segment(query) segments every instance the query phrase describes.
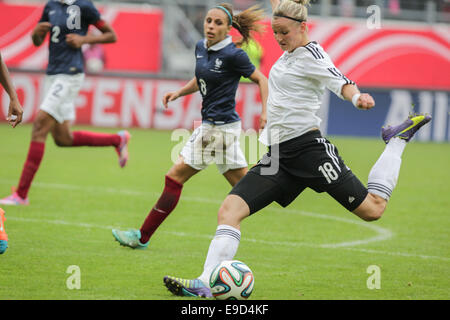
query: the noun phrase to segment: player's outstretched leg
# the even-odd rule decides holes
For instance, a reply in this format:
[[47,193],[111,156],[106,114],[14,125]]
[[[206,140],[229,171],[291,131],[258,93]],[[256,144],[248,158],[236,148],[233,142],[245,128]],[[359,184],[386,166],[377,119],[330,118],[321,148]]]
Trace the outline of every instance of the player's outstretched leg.
[[[210,244],[205,262],[203,272],[197,279],[190,280],[168,276],[164,276],[164,285],[174,294],[180,296],[189,296],[210,297],[212,296],[208,285],[210,275],[217,264],[225,260],[232,260],[237,252],[240,240],[240,231],[232,226],[226,225],[218,225],[215,236]],[[231,198],[231,203],[237,197],[233,195],[227,197],[219,212],[219,219],[221,219],[221,214],[225,215],[234,208],[229,205]]]
[[141,240],[141,234],[140,230],[133,230],[133,229],[126,231],[121,231],[116,229],[112,229],[112,233],[114,237],[120,244],[120,245],[128,247],[135,249],[145,249],[148,247],[149,241],[145,243],[141,243],[140,238]]
[[22,198],[18,193],[16,190],[16,187],[12,187],[12,194],[4,198],[0,199],[0,205],[11,205],[16,206],[25,205],[29,205],[29,201],[28,197]]
[[165,186],[163,192],[155,205],[150,212],[139,230],[133,230],[126,232],[117,230],[113,230],[113,234],[116,239],[121,245],[136,248],[142,246],[148,246],[151,237],[161,224],[175,208],[180,197],[183,185],[166,175],[165,180]]
[[165,276],[163,280],[165,285],[170,292],[177,296],[194,297],[199,296],[197,297],[211,298],[212,296],[210,289],[199,279],[188,280],[186,279],[178,278],[170,276]]
[[431,116],[429,115],[416,114],[409,117],[402,123],[400,125],[383,127],[381,131],[382,138],[386,144],[386,148],[370,171],[368,181],[368,192],[386,200],[389,200],[398,180],[402,160],[401,158],[406,144],[411,140],[414,135],[422,126],[431,121]]
[[119,132],[118,133],[118,134],[121,138],[119,146],[116,147],[116,151],[119,157],[119,164],[122,169],[126,164],[128,160],[129,156],[128,149],[128,144],[131,137],[130,133],[128,131],[124,130]]
[[6,250],[8,247],[8,237],[6,233],[5,226],[4,221],[5,223],[6,218],[5,217],[5,212],[0,207],[0,254],[3,254]]
[[[44,155],[45,147],[45,143],[38,141],[31,141],[28,152],[26,160],[23,167],[21,175],[19,181],[18,186],[12,188],[12,194],[0,200],[0,205],[13,205],[17,206],[22,205],[29,205],[28,193],[35,175],[39,168]],[[33,135],[35,130],[33,126]]]
[[382,130],[382,137],[386,145],[392,138],[397,137],[406,141],[409,142],[416,132],[424,125],[431,121],[432,117],[429,115],[416,114],[409,117],[402,123],[400,125],[383,127]]

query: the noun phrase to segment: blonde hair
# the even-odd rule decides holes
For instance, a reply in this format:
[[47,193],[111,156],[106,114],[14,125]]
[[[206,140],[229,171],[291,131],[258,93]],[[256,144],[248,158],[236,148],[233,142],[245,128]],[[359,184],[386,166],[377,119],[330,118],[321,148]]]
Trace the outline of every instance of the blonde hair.
[[308,6],[311,0],[282,0],[275,9],[273,13],[274,17],[280,16],[281,17],[283,16],[293,18],[293,20],[302,21],[306,21],[308,14],[307,6]]
[[233,13],[233,8],[232,4],[226,3],[222,3],[218,5],[224,8],[228,11],[232,18],[231,25],[236,29],[237,29],[242,36],[242,40],[238,41],[237,45],[241,45],[244,43],[248,43],[252,37],[251,33],[253,32],[262,33],[264,30],[264,25],[257,22],[261,21],[264,17],[264,11],[259,5],[255,5],[235,15]]

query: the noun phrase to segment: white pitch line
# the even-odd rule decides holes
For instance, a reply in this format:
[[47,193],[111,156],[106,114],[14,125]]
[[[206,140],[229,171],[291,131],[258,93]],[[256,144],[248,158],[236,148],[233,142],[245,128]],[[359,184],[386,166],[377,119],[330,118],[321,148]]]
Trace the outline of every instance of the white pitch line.
[[[369,229],[376,232],[376,236],[366,239],[362,239],[338,243],[324,244],[319,245],[320,247],[327,248],[349,247],[351,246],[367,244],[374,242],[383,241],[392,237],[393,235],[391,231],[373,224],[357,220],[347,218],[315,213],[283,208],[275,209],[277,208],[266,208],[265,210],[284,213],[289,212],[289,213],[327,220],[332,220],[344,223],[356,225]],[[149,194],[156,197],[160,197],[160,193],[152,192],[143,192],[126,189],[122,189],[107,187],[83,187],[72,185],[44,183],[38,183],[35,185],[42,187],[63,189],[85,191],[98,192],[100,191],[108,193],[128,195],[139,196],[148,196]],[[223,200],[213,199],[204,197],[184,196],[183,194],[180,200],[190,202],[194,202],[216,204],[219,206]]]
[[[367,239],[361,239],[337,243],[315,245],[313,246],[325,248],[331,248],[348,247],[386,240],[394,236],[390,230],[369,223],[342,217],[339,217],[328,215],[289,209],[266,208],[265,210],[276,212],[296,214],[314,218],[337,221],[343,223],[352,224],[366,228],[376,232],[376,235]],[[159,197],[160,193],[150,192],[144,192],[125,189],[106,187],[81,186],[73,185],[50,183],[46,183],[38,182],[33,185],[37,187],[56,189],[97,193],[101,192],[106,193],[118,194],[132,196],[151,196]],[[216,204],[219,206],[223,200],[214,199],[202,197],[182,196],[180,200],[190,202],[194,202]]]
[[[373,254],[389,255],[427,259],[432,259],[446,261],[450,261],[450,258],[435,256],[397,252],[392,252],[377,250],[358,248],[325,246],[321,245],[301,242],[283,241],[272,241],[248,238],[244,238],[240,241],[262,244],[270,246],[306,247],[319,248],[341,249],[354,251]],[[63,220],[52,220],[29,218],[13,217],[9,216],[8,220],[31,223],[44,223],[57,225],[61,225],[93,229],[97,228],[98,229],[110,230],[117,227],[111,226],[107,226],[84,223],[71,222]],[[183,232],[159,231],[161,233],[168,234],[173,236],[195,238],[195,239],[202,238],[210,240],[214,237],[210,235]]]
[[[391,231],[371,223],[339,217],[285,208],[266,208],[266,210],[284,213],[296,214],[316,218],[341,222],[355,225],[367,228],[378,234],[371,238],[344,242],[328,244],[317,244],[301,242],[281,241],[269,241],[247,238],[241,241],[245,241],[269,245],[279,245],[295,247],[305,247],[328,248],[336,249],[339,248],[368,253],[409,257],[416,257],[426,259],[434,259],[446,261],[450,261],[450,258],[417,254],[384,251],[359,248],[351,248],[354,246],[387,240],[394,235]],[[73,185],[37,182],[33,184],[35,187],[70,190],[99,192],[135,196],[153,196],[158,197],[161,193],[153,192],[144,192],[135,190],[106,187],[81,186]],[[84,223],[75,223],[62,220],[47,220],[27,218],[9,217],[7,219],[26,222],[43,222],[51,224],[56,224],[90,228],[112,229],[118,227],[108,226],[102,226]],[[210,203],[220,205],[223,200],[199,197],[182,196],[182,200],[190,202]],[[176,232],[164,231],[162,232],[176,236],[213,239],[211,235],[184,233],[186,232]],[[8,184],[15,183],[8,180],[0,180],[1,184]]]

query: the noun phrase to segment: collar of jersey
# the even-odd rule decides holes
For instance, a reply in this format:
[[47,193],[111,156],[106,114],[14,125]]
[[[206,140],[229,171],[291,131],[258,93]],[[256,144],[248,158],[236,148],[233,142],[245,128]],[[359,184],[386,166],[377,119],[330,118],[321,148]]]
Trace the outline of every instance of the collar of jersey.
[[305,48],[312,43],[316,45],[319,44],[315,41],[310,41],[309,43],[303,46],[300,46],[295,49],[294,50],[294,51],[290,53],[287,51],[285,51],[285,54],[288,56],[293,56],[302,51],[301,48]]
[[232,38],[231,36],[227,36],[225,39],[208,48],[207,45],[207,41],[208,40],[204,39],[204,47],[209,51],[218,51],[224,48],[231,43],[232,43]]
[[303,51],[301,49],[305,47],[301,46],[299,48],[298,46],[295,50],[294,48],[294,51],[289,53],[290,52],[286,51],[285,52],[286,55],[291,57],[292,56],[299,54],[299,53]]
[[68,5],[72,5],[76,0],[60,0],[58,1]]

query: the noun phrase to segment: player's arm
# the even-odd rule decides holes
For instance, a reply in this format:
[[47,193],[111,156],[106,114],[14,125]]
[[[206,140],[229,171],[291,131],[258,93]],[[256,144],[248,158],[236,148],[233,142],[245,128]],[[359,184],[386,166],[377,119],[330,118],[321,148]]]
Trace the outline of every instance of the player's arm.
[[44,21],[38,23],[33,30],[31,35],[33,44],[38,47],[39,46],[44,42],[46,34],[51,30],[51,26],[50,22]]
[[334,93],[340,98],[352,102],[354,106],[360,109],[370,109],[375,106],[375,101],[368,93],[361,93],[355,83],[349,79],[338,70],[330,60],[323,58],[324,52],[317,51],[315,55],[311,54],[307,54],[303,62],[309,67],[306,69],[302,67],[306,75],[319,81],[325,85],[328,89]]
[[32,31],[31,35],[33,44],[36,46],[40,46],[44,41],[47,33],[51,30],[52,26],[50,22],[49,21],[49,16],[48,14],[50,10],[50,5],[49,7],[50,2],[48,2],[45,6],[42,13],[41,17],[37,24]]
[[351,84],[347,84],[343,86],[342,87],[342,96],[343,96],[345,100],[351,101],[357,108],[366,110],[370,109],[375,106],[375,102],[373,98],[370,94],[366,93],[361,93],[357,87],[356,85]]
[[[8,94],[10,98],[10,102],[8,111],[7,120],[13,127],[13,128],[22,121],[23,111],[14,88],[7,68],[0,54],[0,82],[3,87]],[[14,118],[11,116],[15,116]]]
[[113,28],[106,22],[104,20],[100,19],[95,25],[97,29],[101,31],[101,34],[94,34],[90,33],[84,36],[75,33],[67,34],[66,39],[67,44],[76,49],[80,48],[84,44],[102,44],[113,43],[117,41],[117,37],[115,32]]
[[196,77],[192,78],[187,84],[177,91],[173,92],[169,92],[164,95],[162,101],[165,108],[168,108],[168,102],[174,101],[175,100],[182,96],[188,95],[197,92],[199,89]]
[[262,110],[260,118],[260,127],[262,130],[265,126],[267,122],[267,109],[268,87],[268,81],[266,77],[258,70],[256,70],[250,75],[249,79],[255,83],[259,86],[260,94],[262,102]]

